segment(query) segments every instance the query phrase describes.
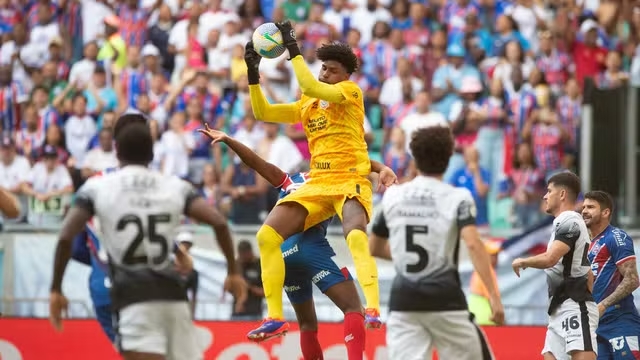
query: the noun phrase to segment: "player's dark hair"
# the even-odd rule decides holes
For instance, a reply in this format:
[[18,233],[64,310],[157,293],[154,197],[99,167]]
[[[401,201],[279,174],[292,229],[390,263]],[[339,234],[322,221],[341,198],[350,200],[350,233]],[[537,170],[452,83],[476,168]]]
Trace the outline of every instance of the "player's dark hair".
[[569,171],[565,171],[554,175],[548,180],[548,185],[554,184],[554,186],[564,187],[569,192],[570,196],[570,200],[576,201],[581,190],[581,185],[580,178],[575,174]]
[[442,175],[446,170],[449,164],[449,160],[453,153],[454,144],[452,132],[448,127],[437,126],[433,126],[416,130],[413,134],[410,144],[410,149],[415,160],[417,169],[423,174],[428,175]]
[[596,190],[594,191],[590,191],[585,194],[583,198],[595,201],[599,204],[601,210],[608,209],[613,213],[614,209],[614,202],[612,196],[608,193],[604,191]]
[[331,61],[335,61],[341,64],[345,69],[347,73],[352,74],[358,69],[358,59],[353,50],[348,44],[337,42],[333,42],[328,44],[324,44],[316,50],[317,57],[321,62]]
[[137,123],[133,123],[127,124],[126,127],[120,130],[115,138],[117,156],[120,161],[126,164],[130,164],[147,166],[153,159],[153,142],[150,130],[146,123],[135,122]]
[[117,121],[113,129],[113,134],[116,138],[122,130],[129,125],[137,123],[145,124],[146,127],[147,120],[145,116],[140,113],[128,113],[121,116]]

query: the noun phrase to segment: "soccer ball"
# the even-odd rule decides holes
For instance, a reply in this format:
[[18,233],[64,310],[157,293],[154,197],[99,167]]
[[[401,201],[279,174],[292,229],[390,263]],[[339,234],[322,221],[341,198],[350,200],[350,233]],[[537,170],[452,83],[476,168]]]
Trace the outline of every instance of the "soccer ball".
[[282,55],[286,49],[283,43],[283,39],[280,31],[274,23],[264,23],[257,28],[253,33],[252,40],[254,48],[258,54],[265,58],[273,59]]

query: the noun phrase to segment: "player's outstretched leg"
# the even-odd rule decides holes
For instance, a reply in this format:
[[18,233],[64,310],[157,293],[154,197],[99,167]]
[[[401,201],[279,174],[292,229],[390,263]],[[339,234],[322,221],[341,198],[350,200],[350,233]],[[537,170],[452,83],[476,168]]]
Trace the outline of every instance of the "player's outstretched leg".
[[247,334],[247,338],[252,341],[258,342],[285,335],[289,329],[289,325],[284,319],[283,311],[282,290],[284,285],[285,271],[285,266],[280,247],[285,239],[303,230],[307,212],[305,208],[295,203],[285,203],[277,206],[273,209],[256,235],[259,248],[263,286],[267,307],[268,315],[261,325]]
[[368,220],[367,214],[364,208],[357,199],[347,199],[343,207],[343,229],[346,236],[346,241],[352,255],[358,281],[363,291],[366,300],[365,321],[365,327],[373,329],[377,329],[381,327],[380,312],[379,289],[377,266],[375,260],[370,254],[367,235],[365,231]]

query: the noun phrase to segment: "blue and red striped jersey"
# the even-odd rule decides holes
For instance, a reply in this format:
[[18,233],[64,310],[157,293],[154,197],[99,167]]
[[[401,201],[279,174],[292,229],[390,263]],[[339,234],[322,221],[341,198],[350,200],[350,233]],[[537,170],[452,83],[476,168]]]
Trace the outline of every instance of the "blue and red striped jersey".
[[[588,254],[594,276],[593,295],[596,302],[600,302],[611,294],[619,285],[624,278],[618,269],[618,265],[630,260],[635,260],[636,256],[634,250],[633,240],[627,233],[620,229],[609,225],[603,232],[593,238]],[[636,316],[640,316],[634,304],[634,300],[633,295],[629,295],[618,303],[608,308],[600,319],[601,322],[612,320],[624,314],[632,314]]]

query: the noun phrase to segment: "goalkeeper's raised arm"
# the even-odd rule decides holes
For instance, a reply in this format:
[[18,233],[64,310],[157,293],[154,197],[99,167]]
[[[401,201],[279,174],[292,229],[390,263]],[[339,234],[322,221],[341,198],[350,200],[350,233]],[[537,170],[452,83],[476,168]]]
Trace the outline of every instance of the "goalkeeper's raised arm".
[[316,79],[309,69],[300,52],[296,39],[296,35],[289,20],[276,24],[282,34],[284,45],[288,50],[291,62],[302,93],[308,97],[320,99],[333,103],[341,103],[347,99],[348,94],[344,93],[343,87],[339,85],[337,81],[330,79],[332,75],[338,73],[338,68],[343,67],[348,74],[352,74],[358,68],[358,60],[352,49],[347,44],[337,43],[332,43],[331,46],[323,46],[317,50],[317,58],[323,62],[322,69],[319,79]]
[[244,59],[248,69],[248,76],[250,99],[255,118],[262,121],[281,123],[295,123],[299,122],[301,113],[298,102],[287,104],[270,104],[266,98],[260,86],[260,80],[259,65],[262,57],[255,51],[252,41],[246,43]]

